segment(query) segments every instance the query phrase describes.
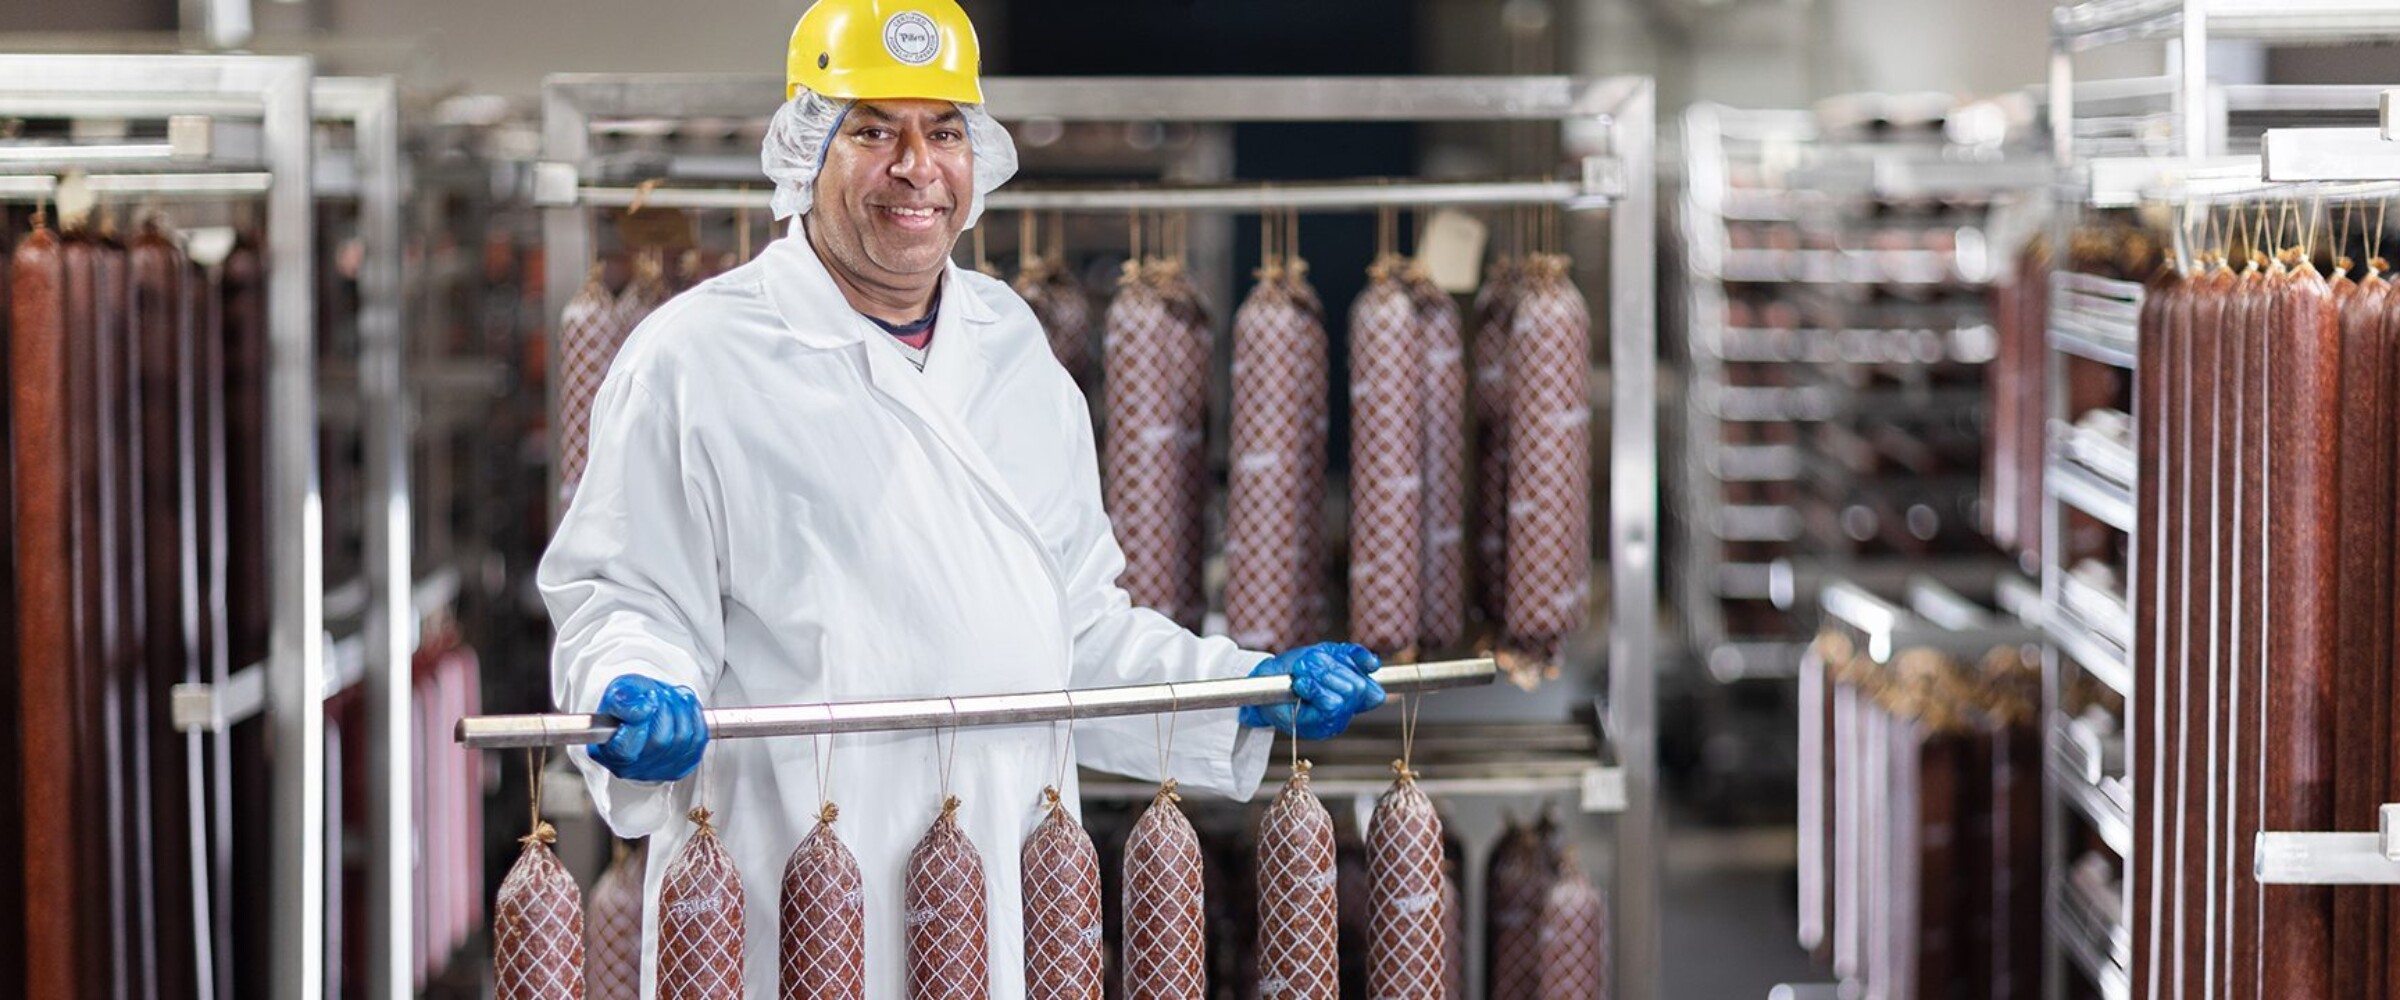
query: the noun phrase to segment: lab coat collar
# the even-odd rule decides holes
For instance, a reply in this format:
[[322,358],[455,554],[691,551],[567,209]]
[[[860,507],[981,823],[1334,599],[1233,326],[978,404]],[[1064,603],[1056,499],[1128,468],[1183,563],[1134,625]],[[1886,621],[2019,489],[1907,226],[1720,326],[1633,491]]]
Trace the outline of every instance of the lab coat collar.
[[[806,236],[800,217],[790,223],[787,237],[773,242],[762,257],[766,265],[765,292],[793,336],[807,347],[834,349],[888,335],[858,312],[844,296]],[[977,295],[965,290],[956,261],[947,261],[938,297],[939,312],[932,356],[943,355],[945,335],[956,332],[959,321],[984,326],[998,322],[998,314]],[[979,341],[981,337],[972,333],[949,337],[951,354],[966,354],[957,345]]]

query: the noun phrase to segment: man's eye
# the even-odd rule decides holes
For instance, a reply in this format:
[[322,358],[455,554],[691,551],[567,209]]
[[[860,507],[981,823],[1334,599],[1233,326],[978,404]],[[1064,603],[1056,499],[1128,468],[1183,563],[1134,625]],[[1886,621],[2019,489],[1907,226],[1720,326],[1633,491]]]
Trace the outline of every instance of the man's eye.
[[937,141],[946,142],[955,142],[962,141],[965,137],[961,132],[954,130],[939,130],[932,135]]
[[886,129],[870,127],[861,129],[855,134],[859,138],[871,141],[879,141],[889,137],[890,133]]

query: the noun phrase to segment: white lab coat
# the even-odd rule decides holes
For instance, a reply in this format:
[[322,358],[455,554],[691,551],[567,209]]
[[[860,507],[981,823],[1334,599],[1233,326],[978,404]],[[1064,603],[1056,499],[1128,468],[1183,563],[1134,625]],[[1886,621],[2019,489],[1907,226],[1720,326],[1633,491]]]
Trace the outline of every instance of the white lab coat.
[[[950,696],[1244,676],[1263,658],[1218,637],[1200,638],[1130,601],[1115,582],[1124,560],[1102,507],[1089,411],[1025,304],[999,280],[950,267],[926,370],[920,372],[843,298],[805,238],[796,232],[759,258],[674,298],[642,323],[625,344],[593,405],[590,466],[540,568],[539,583],[557,629],[553,693],[562,711],[592,712],[611,679],[632,672],[691,687],[709,707]],[[1041,789],[1062,779],[1061,758],[1150,781],[1162,778],[1152,716],[1078,722],[1070,748],[1062,725],[969,729],[952,739],[926,730],[827,739],[839,837],[857,856],[866,885],[868,996],[904,997],[902,898],[906,858],[940,809],[944,760],[986,875],[992,997],[1023,996],[1019,848],[1040,817]],[[620,836],[652,836],[644,922],[653,929],[661,878],[694,829],[685,812],[704,803],[741,872],[746,896],[746,995],[776,995],[779,880],[789,853],[814,825],[820,798],[812,739],[717,740],[694,777],[667,785],[620,781],[572,749],[601,813]],[[1272,738],[1223,711],[1181,713],[1167,769],[1182,787],[1247,799],[1262,778]],[[656,940],[645,935],[644,997],[655,995]],[[1063,771],[1065,801],[1077,803],[1072,767]]]

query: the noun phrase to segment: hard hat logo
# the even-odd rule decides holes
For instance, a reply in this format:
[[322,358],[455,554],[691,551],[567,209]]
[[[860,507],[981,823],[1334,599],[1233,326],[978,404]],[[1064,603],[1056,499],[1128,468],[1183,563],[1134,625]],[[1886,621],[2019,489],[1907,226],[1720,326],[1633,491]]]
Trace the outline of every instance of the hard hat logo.
[[883,33],[886,49],[895,60],[908,65],[916,66],[928,64],[939,56],[941,47],[940,33],[932,19],[923,13],[911,10],[896,13],[886,22]]

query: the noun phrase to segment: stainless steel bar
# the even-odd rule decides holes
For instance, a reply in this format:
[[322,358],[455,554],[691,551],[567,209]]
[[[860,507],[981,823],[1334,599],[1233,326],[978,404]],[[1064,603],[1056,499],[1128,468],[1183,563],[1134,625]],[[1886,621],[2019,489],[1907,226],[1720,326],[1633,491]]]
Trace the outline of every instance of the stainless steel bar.
[[1610,498],[1606,552],[1612,599],[1609,622],[1607,728],[1619,753],[1626,803],[1617,821],[1615,862],[1617,995],[1627,1000],[1660,1000],[1663,953],[1659,878],[1663,824],[1656,800],[1656,670],[1655,655],[1658,447],[1657,418],[1655,255],[1649,251],[1656,233],[1656,88],[1650,77],[1608,80],[1624,88],[1621,97],[1597,112],[1606,115],[1610,153],[1622,166],[1624,197],[1607,215],[1609,369],[1611,374]]
[[[1390,183],[1364,181],[1345,184],[1278,185],[1262,184],[1175,188],[1075,189],[1060,190],[1002,189],[987,196],[988,208],[999,210],[1114,212],[1142,210],[1305,211],[1368,211],[1386,207],[1451,206],[1562,205],[1573,209],[1605,206],[1608,194],[1563,181]],[[667,208],[768,210],[771,200],[770,189],[655,188],[645,193],[639,187],[591,185],[577,189],[574,200],[585,207],[618,208],[637,204]]]
[[[90,190],[101,194],[142,196],[146,198],[219,200],[234,197],[250,197],[266,193],[273,185],[272,173],[247,171],[222,173],[141,173],[91,175],[84,179]],[[59,186],[58,178],[50,174],[0,174],[0,201],[21,202],[54,200]]]
[[[704,712],[712,738],[757,738],[974,726],[1022,725],[1095,718],[1278,703],[1290,698],[1290,681],[1280,676],[1015,694],[720,709]],[[617,724],[606,716],[577,714],[464,717],[456,726],[457,741],[476,750],[602,743],[614,733]],[[1411,693],[1491,683],[1495,667],[1490,658],[1383,667],[1375,677],[1388,693]]]
[[368,831],[366,996],[406,999],[416,988],[408,955],[415,922],[413,906],[411,664],[419,609],[413,577],[402,275],[401,189],[398,87],[394,78],[317,79],[313,93],[317,119],[352,125],[352,152],[365,262],[360,271],[358,376],[363,407],[365,564],[368,604],[362,642],[367,717]]

